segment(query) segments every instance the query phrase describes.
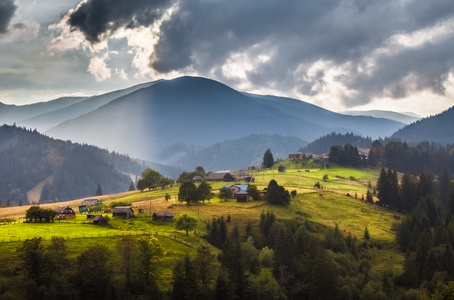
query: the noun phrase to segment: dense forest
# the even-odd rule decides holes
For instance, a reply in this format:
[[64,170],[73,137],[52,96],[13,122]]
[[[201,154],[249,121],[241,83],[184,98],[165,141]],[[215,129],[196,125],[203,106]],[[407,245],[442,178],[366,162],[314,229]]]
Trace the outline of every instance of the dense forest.
[[388,141],[384,146],[380,141],[375,141],[370,150],[368,160],[370,166],[375,167],[379,167],[383,166],[401,172],[412,173],[410,174],[416,175],[420,174],[425,168],[435,174],[439,174],[445,167],[452,175],[454,172],[454,144],[447,144],[444,146],[436,143],[422,142],[415,146],[409,146],[406,142],[396,141]]
[[299,152],[316,154],[319,155],[323,154],[327,154],[332,146],[349,144],[353,146],[358,148],[369,149],[372,144],[372,139],[369,137],[365,138],[355,134],[351,133],[338,133],[332,132],[313,141],[306,146],[299,149]]
[[454,275],[454,253],[453,249],[454,241],[454,186],[451,175],[445,167],[436,178],[427,168],[418,176],[405,173],[400,177],[395,170],[382,168],[377,184],[377,190],[378,204],[408,214],[395,228],[397,241],[400,249],[405,255],[404,269],[402,274],[394,278],[395,284],[407,289],[421,289],[421,299],[429,299],[427,295],[432,295],[432,299],[453,299],[446,297],[452,294]]
[[139,175],[147,166],[144,162],[133,160],[127,156],[114,153],[92,146],[77,144],[66,141],[56,140],[45,136],[37,132],[14,126],[3,125],[0,129],[0,199],[3,205],[18,205],[28,203],[27,192],[39,184],[44,184],[39,202],[47,202],[60,201],[94,195],[99,184],[104,193],[115,193],[128,190],[131,182],[136,179],[125,174]]

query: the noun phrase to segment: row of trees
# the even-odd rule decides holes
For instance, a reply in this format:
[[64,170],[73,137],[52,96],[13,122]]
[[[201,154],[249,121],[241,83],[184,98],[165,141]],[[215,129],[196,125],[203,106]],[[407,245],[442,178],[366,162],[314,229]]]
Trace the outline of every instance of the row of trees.
[[182,182],[179,188],[178,201],[185,202],[189,205],[192,203],[196,203],[200,201],[205,202],[203,201],[211,199],[211,187],[206,181],[202,181],[198,186],[191,180],[187,180]]
[[44,209],[38,206],[31,206],[26,212],[26,216],[27,222],[53,222],[56,215],[56,212],[52,209]]

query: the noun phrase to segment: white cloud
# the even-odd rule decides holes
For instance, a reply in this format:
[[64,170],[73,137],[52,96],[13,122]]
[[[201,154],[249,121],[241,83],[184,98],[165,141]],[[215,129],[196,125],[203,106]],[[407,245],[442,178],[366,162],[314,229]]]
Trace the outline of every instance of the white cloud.
[[108,55],[107,54],[102,57],[95,57],[91,59],[87,71],[95,77],[96,81],[103,81],[112,77],[112,73],[111,69],[108,68],[105,61],[108,57]]

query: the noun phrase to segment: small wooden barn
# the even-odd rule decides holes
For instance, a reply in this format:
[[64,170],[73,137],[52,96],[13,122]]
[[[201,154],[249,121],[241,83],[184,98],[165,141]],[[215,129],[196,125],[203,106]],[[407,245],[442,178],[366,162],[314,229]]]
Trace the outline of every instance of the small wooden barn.
[[171,212],[165,211],[161,211],[163,212],[155,212],[152,217],[153,221],[172,221],[174,218],[174,214]]
[[240,190],[242,191],[237,192],[235,196],[236,197],[236,201],[239,202],[248,202],[249,200],[249,193],[246,191]]
[[106,225],[107,223],[107,222],[106,218],[102,215],[98,215],[93,218],[93,224],[98,225]]
[[113,217],[128,218],[134,217],[134,210],[130,207],[132,206],[117,206],[115,207],[114,208],[112,214]]
[[76,214],[74,210],[68,206],[60,206],[55,209],[56,215],[56,219],[66,219],[75,218],[76,216]]

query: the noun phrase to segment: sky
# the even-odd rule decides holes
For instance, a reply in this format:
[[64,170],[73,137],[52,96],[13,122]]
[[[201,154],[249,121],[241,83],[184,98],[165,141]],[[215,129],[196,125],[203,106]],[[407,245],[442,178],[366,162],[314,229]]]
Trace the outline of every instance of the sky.
[[424,116],[434,115],[454,105],[454,1],[449,0],[187,0],[0,0],[0,102],[19,105],[50,100],[63,96],[82,96],[99,94],[145,82],[161,79],[170,79],[185,75],[206,77],[222,82],[239,91],[284,96],[299,99],[335,111],[379,109],[414,113]]

